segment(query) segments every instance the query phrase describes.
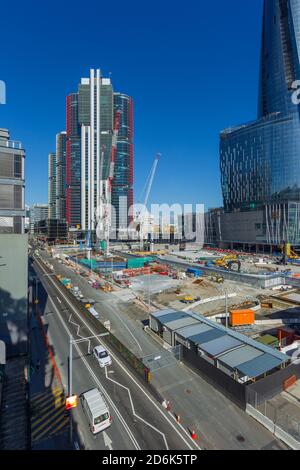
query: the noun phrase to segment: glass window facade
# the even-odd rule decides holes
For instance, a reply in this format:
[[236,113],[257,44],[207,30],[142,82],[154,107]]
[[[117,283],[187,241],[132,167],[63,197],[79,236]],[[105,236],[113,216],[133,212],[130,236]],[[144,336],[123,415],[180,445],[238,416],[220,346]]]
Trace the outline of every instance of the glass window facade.
[[258,120],[254,122],[226,130],[221,133],[220,144],[220,154],[221,180],[225,212],[256,210],[267,203],[284,203],[290,201],[300,201],[300,130],[299,107],[292,103],[292,85],[293,81],[300,78],[299,56],[300,52],[300,0],[266,0],[264,7],[258,110]]

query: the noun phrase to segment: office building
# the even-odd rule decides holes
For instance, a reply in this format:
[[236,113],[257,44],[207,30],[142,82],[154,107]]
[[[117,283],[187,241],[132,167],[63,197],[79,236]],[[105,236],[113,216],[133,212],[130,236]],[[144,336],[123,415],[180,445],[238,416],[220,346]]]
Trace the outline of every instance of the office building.
[[56,163],[56,153],[50,153],[48,156],[48,216],[51,220],[56,218],[56,170],[57,172]]
[[27,352],[27,301],[28,279],[28,240],[25,234],[25,204],[24,200],[25,182],[24,168],[25,160],[25,152],[21,143],[10,139],[9,131],[5,129],[0,129],[0,337],[5,343],[8,357]]
[[70,228],[80,228],[81,224],[81,145],[80,128],[78,118],[78,93],[74,93],[67,96],[66,105],[66,219],[67,223]]
[[115,209],[116,218],[115,225],[116,223],[117,238],[121,238],[123,234],[127,235],[127,230],[128,226],[134,218],[129,216],[129,208],[133,206],[133,101],[129,96],[119,93],[114,93],[114,112],[120,112],[120,127],[118,135],[115,168],[112,189],[112,204]]
[[56,137],[56,218],[61,221],[66,220],[66,131],[57,134]]
[[89,78],[81,78],[77,93],[72,93],[67,97],[66,150],[66,220],[70,229],[79,229],[85,232],[90,230],[95,232],[97,224],[96,215],[97,209],[100,205],[101,198],[109,176],[112,147],[112,139],[117,112],[120,118],[119,134],[118,134],[111,200],[114,207],[114,213],[112,219],[112,238],[117,238],[119,233],[125,230],[132,217],[128,216],[129,208],[133,203],[133,106],[131,98],[123,94],[115,93],[110,79],[102,77],[100,70],[91,69]]
[[236,246],[253,245],[274,247],[285,241],[300,246],[300,123],[299,106],[294,103],[295,81],[300,79],[300,2],[296,0],[265,0],[264,5],[258,108],[258,117],[256,121],[224,130],[221,134],[220,145],[220,159],[222,186],[225,213],[221,216],[222,241],[223,245]]
[[34,204],[30,209],[30,232],[32,235],[35,231],[35,228],[38,222],[45,220],[48,218],[48,205],[46,204]]
[[25,182],[24,169],[25,153],[20,142],[10,140],[9,131],[5,129],[0,129],[0,234],[7,233],[23,234],[25,230],[25,204],[24,200]]

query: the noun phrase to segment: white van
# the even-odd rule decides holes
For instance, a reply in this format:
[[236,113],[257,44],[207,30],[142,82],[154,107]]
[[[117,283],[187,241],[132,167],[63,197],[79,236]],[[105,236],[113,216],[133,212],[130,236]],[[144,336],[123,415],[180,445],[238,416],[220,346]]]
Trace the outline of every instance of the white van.
[[111,425],[112,419],[107,405],[101,392],[96,388],[91,390],[80,395],[81,404],[84,411],[88,419],[91,432],[94,434],[101,432],[107,428]]

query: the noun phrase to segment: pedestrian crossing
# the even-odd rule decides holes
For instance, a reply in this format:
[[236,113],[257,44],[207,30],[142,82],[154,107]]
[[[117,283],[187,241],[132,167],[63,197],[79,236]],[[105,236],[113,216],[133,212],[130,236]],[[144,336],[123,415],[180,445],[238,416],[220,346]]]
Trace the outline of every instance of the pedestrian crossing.
[[31,433],[32,447],[39,442],[58,435],[66,431],[69,425],[69,420],[66,416],[65,407],[65,398],[61,388],[55,388],[55,389],[35,394],[31,398]]

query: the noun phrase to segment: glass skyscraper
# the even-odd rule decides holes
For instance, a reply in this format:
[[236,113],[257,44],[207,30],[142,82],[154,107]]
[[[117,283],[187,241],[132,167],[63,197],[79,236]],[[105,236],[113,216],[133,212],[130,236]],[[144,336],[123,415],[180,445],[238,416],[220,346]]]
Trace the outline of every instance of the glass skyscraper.
[[[259,236],[254,242],[277,243],[284,239],[293,238],[290,242],[300,244],[300,229],[298,225],[300,218],[300,108],[294,103],[292,98],[295,91],[295,81],[300,79],[300,0],[265,0],[264,5],[258,105],[258,117],[256,121],[224,130],[220,137],[220,154],[221,180],[225,213],[232,213],[252,211],[263,211],[262,223],[256,223]],[[238,235],[233,233],[230,239],[239,242]]]
[[126,230],[129,223],[133,220],[129,220],[129,209],[133,204],[133,101],[129,96],[119,93],[114,93],[114,111],[120,113],[120,127],[118,135],[117,146],[116,159],[114,177],[112,188],[112,205],[114,206],[116,215],[116,226],[119,235],[121,235],[122,229]]
[[66,220],[66,132],[61,132],[56,135],[56,218],[59,220]]
[[84,231],[96,229],[96,210],[100,203],[103,182],[108,180],[110,167],[114,121],[118,112],[120,116],[120,123],[117,141],[117,145],[112,188],[112,204],[115,210],[116,219],[112,219],[113,233],[117,235],[121,226],[125,228],[131,220],[128,216],[128,209],[133,203],[133,108],[132,99],[126,95],[119,93],[115,93],[110,79],[102,77],[101,71],[90,69],[90,78],[81,78],[77,93],[72,93],[67,97],[66,154],[66,220],[70,228],[79,228]]

